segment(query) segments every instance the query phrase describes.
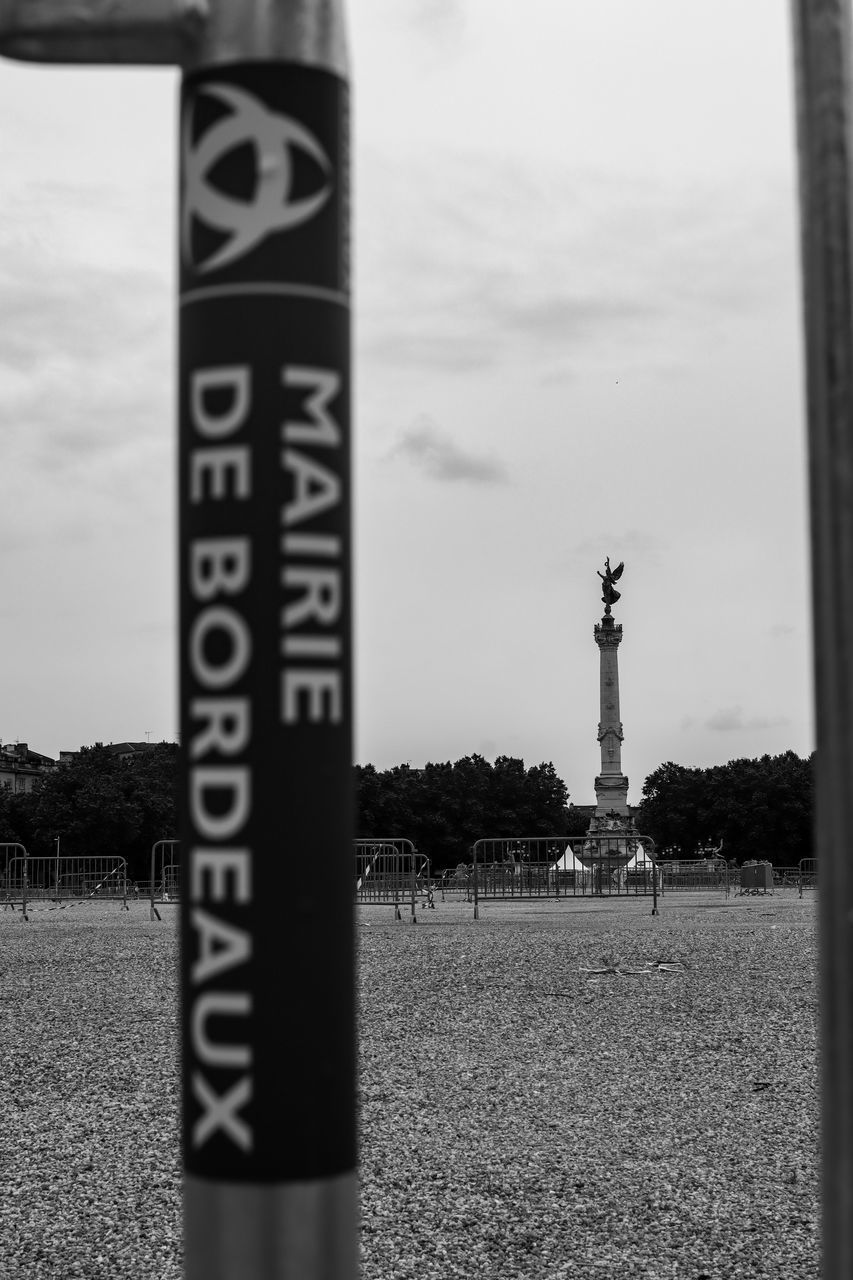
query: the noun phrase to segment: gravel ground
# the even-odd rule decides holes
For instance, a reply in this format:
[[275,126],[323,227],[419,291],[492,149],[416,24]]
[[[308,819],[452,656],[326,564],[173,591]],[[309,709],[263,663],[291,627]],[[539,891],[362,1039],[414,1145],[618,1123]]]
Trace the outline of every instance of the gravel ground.
[[[647,900],[486,905],[475,924],[469,904],[440,901],[412,927],[384,908],[358,908],[361,1071],[362,1274],[365,1280],[405,1277],[637,1277],[686,1280],[811,1280],[819,1276],[816,916],[814,899],[784,890],[768,897],[668,896],[654,918]],[[0,917],[0,1032],[3,1042],[0,1226],[0,1278],[178,1280],[181,1264],[177,1114],[176,935],[174,910],[151,924],[147,908],[82,905],[61,910],[35,907],[26,926],[16,911]]]
[[125,1277],[171,1280],[181,1275],[180,1224],[180,1165],[176,1131],[178,1100],[176,1069],[178,1042],[176,987],[177,937],[174,921],[150,924],[148,907],[81,904],[58,909],[36,904],[26,925],[19,911],[0,914],[0,1042],[3,1046],[0,1148],[0,1278],[121,1280]]

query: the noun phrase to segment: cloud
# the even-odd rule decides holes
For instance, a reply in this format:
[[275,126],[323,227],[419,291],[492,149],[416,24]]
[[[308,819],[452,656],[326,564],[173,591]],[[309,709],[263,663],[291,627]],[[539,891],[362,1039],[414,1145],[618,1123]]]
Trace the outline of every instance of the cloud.
[[637,343],[662,306],[645,275],[637,283],[627,270],[602,265],[589,243],[597,224],[597,210],[579,209],[575,191],[550,190],[540,173],[523,171],[508,185],[505,161],[474,153],[409,156],[404,174],[396,157],[368,150],[362,165],[363,204],[372,210],[372,219],[358,226],[358,290],[362,300],[358,337],[363,354],[386,370],[397,373],[427,369],[459,373],[523,362],[529,377],[542,377],[542,362],[566,361],[574,368],[579,353],[606,341],[610,354],[620,334]]
[[521,296],[511,288],[504,288],[491,302],[490,307],[493,318],[503,332],[533,339],[536,343],[547,342],[581,341],[619,325],[648,320],[653,313],[652,307],[643,301],[615,296],[598,298],[556,291],[539,293],[535,296]]
[[[519,296],[512,281],[486,280],[487,270],[472,265],[439,269],[431,285],[413,282],[413,277],[435,268],[424,266],[410,272],[405,292],[409,302],[405,310],[389,309],[384,316],[378,308],[366,319],[367,330],[362,339],[362,351],[370,360],[390,369],[464,374],[505,365],[508,359],[515,359],[530,351],[537,365],[545,359],[592,346],[609,332],[611,339],[617,331],[639,330],[651,313],[648,307],[627,299],[595,299],[563,296],[556,292],[533,299]],[[566,369],[535,375],[552,381]]]
[[400,438],[387,455],[389,460],[402,458],[435,480],[452,482],[461,481],[487,485],[508,483],[508,475],[505,466],[495,457],[467,451],[458,445],[427,418],[421,418],[403,431]]
[[759,192],[742,208],[723,191],[700,184],[636,183],[628,193],[597,172],[567,172],[516,159],[509,183],[505,158],[480,152],[448,149],[408,157],[405,169],[391,155],[368,150],[362,162],[363,202],[374,215],[359,228],[360,343],[368,361],[394,373],[429,369],[460,373],[488,366],[523,365],[529,378],[553,380],[602,366],[668,375],[705,348],[710,337],[731,341],[733,311],[739,316],[787,301],[792,290],[788,222],[778,229],[779,191],[774,187]]
[[0,261],[0,292],[4,299],[4,341],[0,350],[0,412],[7,465],[0,489],[0,529],[5,539],[24,524],[32,541],[102,537],[105,526],[115,530],[142,510],[161,511],[161,495],[171,482],[172,418],[172,323],[164,281],[153,273],[110,264],[96,267],[56,253],[48,263],[40,253],[23,250]]
[[[106,199],[99,203],[91,191],[57,192],[55,204],[35,199],[46,194],[37,186],[28,194],[42,214],[32,235],[24,234],[27,206],[0,204],[0,294],[3,298],[4,336],[0,354],[0,408],[7,451],[48,472],[84,466],[91,470],[99,458],[110,459],[143,451],[168,414],[171,419],[172,307],[167,271],[138,265],[110,235],[123,210],[113,210]],[[102,254],[91,254],[84,235],[72,243],[65,228],[58,231],[56,207],[72,222],[94,223],[101,233]]]
[[705,721],[705,727],[712,730],[723,732],[736,732],[767,729],[781,726],[790,722],[787,717],[777,717],[755,716],[745,718],[742,709],[739,705],[718,710]]

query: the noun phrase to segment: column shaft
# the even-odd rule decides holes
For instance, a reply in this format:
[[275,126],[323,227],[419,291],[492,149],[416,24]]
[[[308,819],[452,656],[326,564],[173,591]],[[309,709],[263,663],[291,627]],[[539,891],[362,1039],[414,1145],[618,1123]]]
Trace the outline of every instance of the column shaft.
[[601,753],[601,772],[595,782],[598,814],[603,814],[615,811],[628,814],[627,798],[628,780],[622,773],[621,746],[623,735],[620,711],[618,665],[618,647],[622,639],[622,626],[615,624],[609,612],[594,629],[594,636],[600,651],[600,720],[598,728],[598,737]]

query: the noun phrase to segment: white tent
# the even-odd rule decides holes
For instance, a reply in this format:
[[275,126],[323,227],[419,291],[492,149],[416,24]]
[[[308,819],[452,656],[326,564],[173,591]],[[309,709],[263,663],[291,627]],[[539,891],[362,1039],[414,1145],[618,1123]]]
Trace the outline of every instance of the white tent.
[[636,852],[630,861],[626,864],[628,869],[633,870],[648,871],[649,875],[656,864],[651,855],[647,854],[643,845],[639,844]]
[[580,860],[576,859],[570,848],[567,849],[563,856],[555,865],[555,870],[560,871],[583,871],[587,869]]

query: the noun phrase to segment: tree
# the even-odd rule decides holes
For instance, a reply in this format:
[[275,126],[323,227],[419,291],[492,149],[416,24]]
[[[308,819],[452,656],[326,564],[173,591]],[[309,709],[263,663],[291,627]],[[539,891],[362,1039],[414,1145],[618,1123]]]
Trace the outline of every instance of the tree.
[[705,826],[709,816],[701,810],[701,770],[666,762],[651,774],[644,783],[636,820],[638,828],[653,839],[659,852],[674,848],[685,857],[692,856],[696,849],[709,842]]
[[[150,873],[150,851],[153,844],[160,839],[177,838],[179,822],[177,794],[177,774],[180,748],[174,743],[162,742],[140,755],[124,761],[126,777],[138,812],[138,831],[133,840],[133,851],[128,859],[129,865],[133,861],[135,878],[147,878]],[[144,860],[145,872],[138,870],[140,860]]]
[[19,843],[28,848],[32,838],[32,798],[29,793],[13,793],[10,789],[0,787],[0,843]]
[[100,744],[84,749],[73,759],[45,777],[28,798],[29,839],[25,842],[31,854],[52,854],[56,837],[60,836],[62,855],[110,855],[126,857],[130,878],[146,878],[151,845],[158,839],[173,835],[176,829],[175,788],[178,747],[164,742],[139,755],[128,758],[119,757]]

